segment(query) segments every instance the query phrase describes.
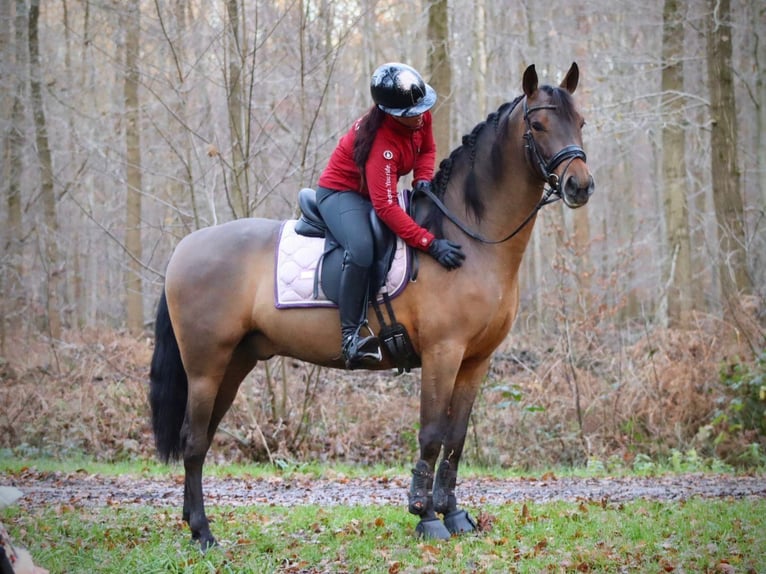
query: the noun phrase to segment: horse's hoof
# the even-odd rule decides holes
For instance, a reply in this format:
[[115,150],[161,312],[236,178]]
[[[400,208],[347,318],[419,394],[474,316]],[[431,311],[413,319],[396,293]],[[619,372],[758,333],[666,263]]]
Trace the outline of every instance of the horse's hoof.
[[444,516],[444,524],[446,529],[452,534],[461,534],[476,531],[476,523],[468,514],[464,509],[458,509]]
[[204,553],[210,549],[218,546],[218,543],[214,537],[210,534],[206,535],[200,535],[192,537],[192,541],[198,543],[200,547],[200,550]]
[[416,535],[425,539],[434,539],[447,540],[452,536],[442,521],[437,518],[432,518],[434,519],[421,520],[416,527]]

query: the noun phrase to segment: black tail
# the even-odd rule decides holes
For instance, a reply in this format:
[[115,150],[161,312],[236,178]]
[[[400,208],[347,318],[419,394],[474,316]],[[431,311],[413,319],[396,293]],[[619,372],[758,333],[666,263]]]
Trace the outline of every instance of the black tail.
[[152,413],[152,422],[156,447],[161,460],[166,461],[180,459],[182,454],[181,430],[186,410],[188,391],[188,380],[182,362],[178,345],[170,319],[164,289],[159,302],[155,326],[155,346],[150,369],[150,390],[149,397]]

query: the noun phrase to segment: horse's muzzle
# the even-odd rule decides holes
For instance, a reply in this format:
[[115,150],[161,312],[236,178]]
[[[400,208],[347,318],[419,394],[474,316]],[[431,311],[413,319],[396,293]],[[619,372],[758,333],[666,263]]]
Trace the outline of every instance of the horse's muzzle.
[[561,196],[565,204],[572,209],[584,206],[588,201],[595,189],[595,184],[592,175],[587,174],[587,178],[573,174],[569,174],[566,178],[561,187]]

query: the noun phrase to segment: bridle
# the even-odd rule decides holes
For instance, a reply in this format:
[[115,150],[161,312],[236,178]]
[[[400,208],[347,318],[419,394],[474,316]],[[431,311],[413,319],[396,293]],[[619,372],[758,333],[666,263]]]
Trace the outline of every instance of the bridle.
[[[523,136],[528,160],[548,186],[543,196],[530,213],[516,229],[500,240],[490,240],[470,229],[452,213],[446,205],[430,189],[421,188],[422,192],[426,194],[442,213],[467,236],[483,244],[499,244],[509,240],[519,233],[533,218],[542,207],[563,198],[560,183],[565,180],[566,173],[572,161],[578,158],[586,162],[586,155],[582,147],[575,145],[567,145],[551,157],[547,162],[539,151],[533,135],[529,115],[535,111],[545,109],[557,109],[557,105],[545,104],[531,107],[527,107],[527,98],[524,96],[523,105],[524,120],[526,125],[526,131]],[[566,160],[567,162],[561,176],[557,176],[553,171]]]
[[[586,162],[586,155],[582,147],[572,144],[564,147],[546,162],[539,150],[533,136],[530,118],[532,112],[545,109],[556,109],[557,105],[545,104],[531,107],[527,107],[527,99],[525,96],[523,103],[524,120],[526,125],[526,130],[524,134],[525,146],[529,160],[542,178],[550,187],[552,191],[559,198],[563,197],[559,183],[565,179],[565,175],[572,161],[579,158]],[[553,172],[560,164],[568,160],[560,178]]]

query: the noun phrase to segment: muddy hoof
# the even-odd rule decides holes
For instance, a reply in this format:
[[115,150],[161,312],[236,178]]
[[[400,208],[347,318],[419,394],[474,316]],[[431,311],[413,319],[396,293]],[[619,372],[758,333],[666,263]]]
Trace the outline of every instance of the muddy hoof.
[[451,535],[442,521],[437,518],[432,518],[434,519],[421,520],[416,527],[416,535],[425,539],[438,539],[445,540],[450,539]]
[[465,510],[459,509],[444,516],[444,527],[452,534],[461,534],[476,531],[476,523],[468,514]]

